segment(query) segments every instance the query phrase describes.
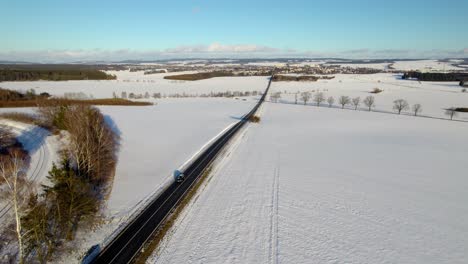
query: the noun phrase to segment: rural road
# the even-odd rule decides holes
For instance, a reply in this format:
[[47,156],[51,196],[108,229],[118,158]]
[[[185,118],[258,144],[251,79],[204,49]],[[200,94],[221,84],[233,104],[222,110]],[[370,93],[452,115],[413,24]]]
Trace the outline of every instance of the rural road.
[[248,121],[250,117],[254,115],[265,99],[271,84],[271,77],[264,94],[254,108],[232,127],[229,129],[216,140],[188,166],[184,172],[185,176],[185,180],[180,183],[174,182],[135,217],[100,253],[91,263],[129,263],[135,258],[146,243],[170,214],[173,208],[175,208],[192,186],[215,159],[223,148],[229,141]]

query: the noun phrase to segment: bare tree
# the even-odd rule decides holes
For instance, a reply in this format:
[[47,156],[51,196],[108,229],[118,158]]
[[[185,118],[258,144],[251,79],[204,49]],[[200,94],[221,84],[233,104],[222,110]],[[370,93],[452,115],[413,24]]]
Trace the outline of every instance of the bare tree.
[[302,92],[301,95],[301,99],[304,103],[304,105],[306,105],[308,101],[309,101],[311,97],[311,93],[309,92]]
[[275,103],[279,102],[278,101],[281,97],[281,92],[274,92],[276,93],[272,93],[270,96],[270,100]]
[[394,101],[394,104],[393,109],[397,111],[399,115],[402,111],[405,110],[409,109],[409,105],[407,101],[403,99],[398,99]]
[[342,107],[343,110],[345,106],[351,103],[351,99],[347,96],[340,96],[339,99],[339,103]]
[[452,120],[454,119],[452,118],[457,116],[457,113],[456,108],[452,107],[447,109],[446,108],[445,114],[450,117],[451,121]]
[[329,98],[328,96],[327,102],[330,108],[333,106],[335,100],[331,95]]
[[371,108],[375,106],[375,98],[372,96],[367,96],[363,101],[364,105],[369,108],[368,109],[370,112],[371,110]]
[[422,107],[421,104],[414,104],[412,108],[412,110],[415,116],[419,115],[417,114],[420,113],[422,111]]
[[24,231],[22,227],[22,218],[25,214],[27,210],[27,201],[32,190],[31,184],[26,177],[24,171],[25,162],[20,151],[17,150],[12,152],[9,156],[4,156],[0,161],[0,174],[3,180],[3,184],[0,187],[0,193],[3,199],[4,199],[10,203],[12,207],[15,224],[15,233],[18,244],[19,260],[20,264],[24,262],[25,252],[25,248],[24,246],[26,233]]
[[79,173],[83,173],[86,175],[78,175],[87,177],[94,181],[105,180],[107,176],[111,173],[111,169],[114,165],[116,159],[115,155],[118,144],[118,135],[112,132],[105,122],[103,117],[97,108],[81,105],[77,105],[69,107],[65,115],[66,123],[66,127],[70,135],[69,152],[71,155]]
[[318,105],[316,106],[320,106],[320,105],[324,100],[325,102],[325,97],[323,93],[321,92],[317,92],[314,96],[314,102]]
[[360,97],[356,97],[352,99],[352,103],[355,108],[356,111],[357,109],[360,104]]

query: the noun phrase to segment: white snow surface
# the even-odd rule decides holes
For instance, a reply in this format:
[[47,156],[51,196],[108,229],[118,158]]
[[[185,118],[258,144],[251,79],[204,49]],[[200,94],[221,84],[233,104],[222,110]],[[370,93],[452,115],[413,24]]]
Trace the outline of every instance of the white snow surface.
[[462,68],[451,65],[455,62],[441,62],[437,60],[416,60],[412,61],[397,61],[393,64],[393,68],[399,70],[408,71],[408,70],[431,71],[444,71],[457,70],[465,70]]
[[468,142],[466,138],[468,123],[380,113],[279,104],[267,104],[261,123],[249,126],[237,148],[214,171],[212,177],[195,200],[182,214],[164,242],[148,263],[465,263],[468,258],[468,199],[466,170]]

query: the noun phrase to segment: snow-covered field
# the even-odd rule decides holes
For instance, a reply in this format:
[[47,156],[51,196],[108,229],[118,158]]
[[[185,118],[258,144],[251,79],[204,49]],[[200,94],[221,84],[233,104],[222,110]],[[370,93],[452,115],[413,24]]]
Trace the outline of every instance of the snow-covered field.
[[120,97],[122,92],[141,94],[150,93],[151,96],[154,93],[168,94],[184,93],[193,95],[214,92],[239,91],[263,91],[268,77],[222,77],[196,81],[182,81],[168,80],[163,78],[164,76],[182,74],[192,72],[185,72],[162,74],[156,74],[144,75],[143,72],[115,71],[109,71],[108,73],[117,75],[117,80],[87,81],[40,81],[18,82],[1,82],[0,87],[4,88],[25,91],[29,89],[35,89],[37,93],[46,92],[52,95],[58,96],[62,96],[66,93],[77,93],[81,92],[87,95],[91,95],[95,98],[112,98],[114,92]]
[[261,123],[249,126],[238,145],[213,173],[209,182],[195,200],[182,215],[150,262],[163,263],[465,263],[468,258],[468,211],[466,205],[468,199],[466,170],[468,142],[466,138],[468,123],[367,112],[270,103],[266,105]]
[[[421,103],[423,108],[422,114],[433,117],[444,117],[445,107],[468,107],[468,93],[462,93],[458,83],[437,83],[400,80],[398,76],[390,74],[336,75],[336,79],[313,82],[279,82],[271,84],[271,92],[282,91],[281,104],[268,104],[260,125],[250,125],[239,146],[217,171],[195,204],[189,208],[169,239],[155,258],[159,263],[174,262],[219,263],[260,263],[281,261],[286,263],[361,262],[439,262],[446,256],[451,264],[467,258],[467,212],[461,203],[466,200],[467,181],[461,176],[466,162],[466,135],[468,123],[388,114],[293,105],[295,93],[303,91],[322,92],[337,99],[341,95],[366,97],[372,95],[376,98],[376,111],[392,112],[393,100],[401,98],[408,100],[410,104]],[[255,98],[240,100],[221,98],[165,99],[155,100],[156,105],[143,107],[107,106],[100,108],[121,135],[122,141],[114,183],[105,212],[107,223],[93,232],[78,233],[76,252],[72,252],[73,263],[89,247],[100,242],[128,219],[128,215],[147,197],[171,180],[173,172],[213,137],[253,107]],[[1,87],[20,90],[34,89],[60,96],[67,92],[91,94],[96,98],[108,98],[123,91],[136,93],[195,94],[230,91],[263,91],[267,83],[267,77],[229,77],[190,82],[163,80],[164,74],[144,75],[140,72],[111,72],[119,75],[116,81],[14,82],[1,83]],[[379,94],[370,94],[375,87],[385,90]],[[458,115],[459,120],[468,121],[468,114]]]
[[[410,106],[417,103],[421,104],[423,109],[421,114],[433,117],[445,117],[445,109],[452,107],[468,107],[468,93],[462,93],[458,82],[420,82],[412,80],[402,80],[399,75],[389,74],[349,75],[335,75],[333,80],[320,80],[316,82],[276,82],[272,84],[271,92],[282,92],[281,99],[284,102],[294,103],[295,99],[295,93],[306,91],[311,92],[312,96],[311,100],[308,104],[313,104],[312,100],[314,94],[318,91],[323,92],[326,97],[333,96],[337,105],[339,96],[360,97],[362,101],[366,97],[371,95],[375,97],[376,110],[393,112],[393,101],[400,98],[407,100]],[[468,120],[468,115],[459,113],[458,119],[463,120]],[[376,94],[369,93],[375,88],[383,89],[383,92]],[[302,103],[298,94],[298,104]],[[403,112],[411,113],[411,109]],[[361,108],[365,108],[365,106],[361,104]],[[326,102],[322,103],[325,107]]]
[[395,61],[395,63],[354,63],[350,64],[345,62],[343,63],[332,63],[335,65],[339,65],[343,67],[360,68],[369,68],[383,70],[388,70],[390,64],[394,70],[408,71],[412,70],[417,71],[455,71],[466,70],[463,68],[452,65],[458,61],[441,62],[436,60],[410,60],[408,61]]
[[393,64],[393,68],[399,70],[407,71],[408,70],[431,71],[440,71],[459,70],[463,70],[465,69],[461,68],[451,65],[455,62],[454,61],[450,62],[442,62],[435,60],[417,60],[413,61],[397,61]]
[[181,165],[194,154],[207,142],[229,125],[235,122],[252,108],[256,100],[241,101],[232,99],[167,99],[159,101],[157,105],[144,107],[112,106],[106,106],[100,107],[103,113],[109,117],[115,125],[121,135],[121,146],[113,188],[108,203],[108,215],[124,214],[133,209],[138,202],[146,196],[150,194],[168,180],[173,180],[172,172]]

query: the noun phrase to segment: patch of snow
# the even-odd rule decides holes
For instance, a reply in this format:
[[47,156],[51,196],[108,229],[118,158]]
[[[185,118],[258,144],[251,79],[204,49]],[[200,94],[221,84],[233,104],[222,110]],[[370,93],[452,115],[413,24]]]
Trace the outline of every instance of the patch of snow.
[[441,62],[437,60],[416,60],[414,61],[397,61],[393,64],[393,68],[397,70],[408,71],[412,70],[425,71],[442,71],[459,70],[463,70],[463,69],[452,65],[452,63],[448,62]]

